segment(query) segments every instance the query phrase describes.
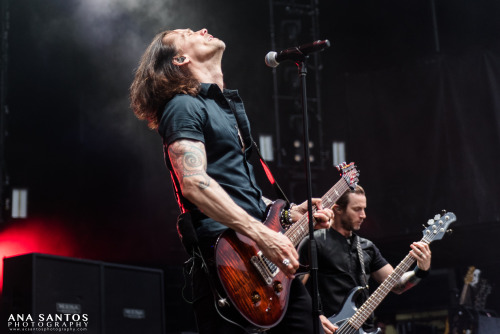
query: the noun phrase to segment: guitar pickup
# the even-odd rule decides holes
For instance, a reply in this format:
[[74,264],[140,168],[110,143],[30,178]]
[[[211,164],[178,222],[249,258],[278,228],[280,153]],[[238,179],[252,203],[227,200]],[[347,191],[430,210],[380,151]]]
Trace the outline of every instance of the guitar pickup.
[[279,268],[262,254],[262,250],[257,253],[258,254],[251,257],[251,261],[254,266],[261,275],[266,284],[271,285],[274,277],[278,274]]

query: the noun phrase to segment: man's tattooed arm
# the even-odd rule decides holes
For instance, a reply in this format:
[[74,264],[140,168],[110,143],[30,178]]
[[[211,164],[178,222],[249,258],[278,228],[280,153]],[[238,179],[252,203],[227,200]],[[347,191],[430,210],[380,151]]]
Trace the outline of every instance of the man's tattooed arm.
[[203,143],[198,141],[186,140],[177,140],[168,147],[168,154],[176,175],[181,185],[186,184],[185,182],[187,178],[192,178],[197,181],[196,183],[199,189],[203,190],[209,187],[212,179],[207,175],[206,170],[207,162],[205,149]]
[[421,279],[416,276],[414,272],[415,271],[408,271],[403,274],[400,279],[392,289],[393,293],[400,294],[404,292],[413,287],[419,283]]
[[[244,209],[237,205],[224,189],[206,173],[207,161],[204,143],[197,141],[181,139],[170,144],[168,148],[168,155],[181,188],[182,195],[192,203],[207,216],[220,223],[254,240],[266,258],[276,264],[287,276],[292,277],[299,264],[297,251],[288,237],[269,228],[260,221],[248,214]],[[290,260],[291,264],[286,266],[283,262],[284,258]]]

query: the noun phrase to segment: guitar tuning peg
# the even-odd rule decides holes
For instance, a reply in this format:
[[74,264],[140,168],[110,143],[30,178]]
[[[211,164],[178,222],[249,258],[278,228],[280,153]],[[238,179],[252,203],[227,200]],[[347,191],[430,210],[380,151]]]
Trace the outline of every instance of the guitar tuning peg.
[[451,234],[453,233],[453,230],[452,229],[448,229],[446,232],[446,233]]
[[437,214],[434,216],[434,220],[436,220],[436,221],[440,219],[441,217],[441,215]]
[[446,214],[447,212],[447,210],[443,209],[442,211],[441,209],[441,214],[442,216]]
[[423,223],[422,225],[424,228],[425,230],[427,228]]

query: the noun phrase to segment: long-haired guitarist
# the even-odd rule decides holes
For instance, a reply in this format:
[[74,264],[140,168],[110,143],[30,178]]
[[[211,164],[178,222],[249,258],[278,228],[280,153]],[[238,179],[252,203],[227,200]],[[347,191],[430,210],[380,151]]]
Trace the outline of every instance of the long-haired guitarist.
[[[147,121],[150,127],[157,130],[163,139],[166,164],[170,170],[181,211],[192,221],[198,241],[205,256],[204,263],[198,258],[194,259],[193,278],[194,308],[200,333],[244,333],[240,327],[222,319],[214,305],[213,277],[206,273],[204,265],[210,266],[215,239],[220,233],[229,228],[255,241],[265,256],[289,277],[293,277],[299,265],[297,250],[288,238],[262,224],[266,208],[249,159],[252,149],[252,142],[250,128],[242,100],[236,90],[225,89],[221,64],[222,56],[226,46],[223,41],[209,34],[207,30],[176,29],[156,35],[142,57],[130,89],[131,106],[138,117]],[[288,310],[280,324],[268,333],[311,333],[313,328],[311,316],[311,302],[307,292],[299,280],[295,279],[291,287]],[[334,212],[330,209],[323,209],[319,200],[315,199],[317,227],[328,228]],[[290,208],[289,217],[293,223],[306,212],[307,203]]]
[[[323,315],[321,321],[326,334],[333,333],[336,328],[327,318],[339,313],[343,308],[343,301],[348,296],[352,289],[358,286],[366,286],[370,275],[376,282],[381,283],[392,273],[394,269],[381,254],[378,248],[369,240],[360,237],[355,233],[360,230],[362,224],[366,217],[366,211],[367,203],[364,189],[359,185],[353,190],[348,191],[339,198],[334,206],[334,221],[330,229],[315,231],[315,237],[317,245],[318,269],[318,286]],[[415,270],[404,273],[392,291],[399,294],[414,286],[427,274],[431,264],[431,252],[427,243],[416,242],[411,245],[410,254],[418,261]],[[366,331],[375,330],[372,317],[363,326]],[[301,262],[307,262],[307,247],[300,248]],[[366,298],[365,293],[365,298],[360,297],[357,303],[359,307]],[[307,274],[302,281],[307,282]],[[363,262],[364,270],[360,269]],[[362,254],[360,259],[360,249]]]

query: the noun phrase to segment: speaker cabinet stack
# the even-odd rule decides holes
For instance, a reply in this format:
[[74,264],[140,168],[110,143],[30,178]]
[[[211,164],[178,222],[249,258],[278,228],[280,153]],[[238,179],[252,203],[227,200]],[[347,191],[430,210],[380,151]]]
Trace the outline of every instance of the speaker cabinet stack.
[[3,306],[1,327],[17,326],[25,328],[55,326],[66,327],[70,326],[84,328],[87,334],[135,334],[140,333],[165,334],[163,279],[163,274],[161,270],[77,259],[36,253],[4,258],[4,276],[2,302]]

